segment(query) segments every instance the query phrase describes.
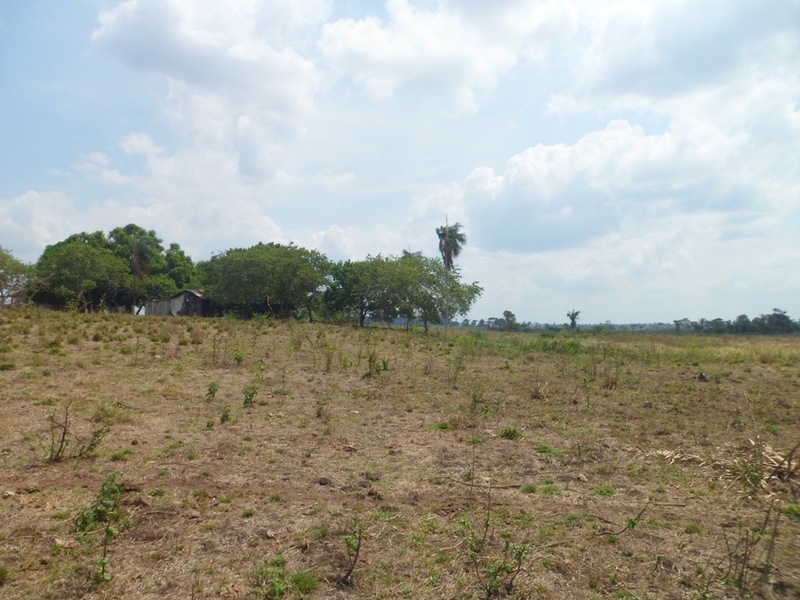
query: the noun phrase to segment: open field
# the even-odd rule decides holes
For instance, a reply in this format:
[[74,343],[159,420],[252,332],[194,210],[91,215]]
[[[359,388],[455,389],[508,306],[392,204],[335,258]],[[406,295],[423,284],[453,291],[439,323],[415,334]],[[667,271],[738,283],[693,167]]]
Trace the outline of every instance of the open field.
[[362,329],[293,322],[142,318],[118,315],[80,315],[33,310],[0,310],[0,599],[43,598],[487,598],[800,598],[800,337],[722,337],[611,333],[556,335]]

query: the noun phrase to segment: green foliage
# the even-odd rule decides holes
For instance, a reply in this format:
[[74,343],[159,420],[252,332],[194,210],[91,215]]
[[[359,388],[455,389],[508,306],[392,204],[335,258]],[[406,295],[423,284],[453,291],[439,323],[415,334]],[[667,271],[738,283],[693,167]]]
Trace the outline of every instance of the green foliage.
[[539,453],[547,456],[556,457],[560,457],[564,455],[564,452],[556,449],[546,444],[540,443],[534,445],[534,450]]
[[594,491],[596,495],[603,497],[610,497],[616,494],[616,489],[614,486],[607,484],[601,484],[596,487]]
[[463,517],[458,521],[465,536],[467,555],[477,584],[484,594],[485,600],[510,594],[513,589],[515,580],[528,560],[531,548],[531,544],[515,542],[511,531],[503,531],[497,536],[492,525],[491,504],[488,504],[481,528],[477,528],[469,518]]
[[265,560],[260,564],[256,565],[252,577],[255,597],[267,600],[281,600],[289,591],[289,582],[286,575],[286,560],[282,555],[274,558]]
[[352,585],[353,581],[353,574],[359,560],[365,535],[365,530],[361,521],[357,515],[353,515],[348,528],[342,536],[342,541],[344,542],[347,560],[347,567],[345,573],[339,578],[339,582],[345,585]]
[[427,329],[428,323],[439,323],[442,317],[448,320],[459,314],[466,314],[483,289],[476,284],[462,284],[457,270],[448,272],[439,261],[414,253],[405,252],[400,258],[376,256],[362,261],[347,261],[334,264],[331,269],[332,279],[324,295],[325,312],[330,318],[354,321],[363,327],[367,317],[389,323],[399,316],[409,322],[419,318]]
[[796,522],[800,522],[800,503],[790,503],[783,507],[783,513],[791,520]]
[[213,401],[218,391],[219,387],[218,383],[215,381],[211,381],[208,385],[207,391],[205,399],[209,402]]
[[258,385],[254,384],[250,384],[243,389],[244,400],[243,405],[246,409],[252,407],[254,403],[254,399],[257,394],[259,390]]
[[320,588],[320,582],[317,576],[309,571],[298,571],[290,574],[286,572],[287,560],[282,555],[269,559],[267,559],[256,565],[252,576],[254,597],[266,600],[280,600],[291,592],[293,595],[302,596],[309,594]]
[[317,576],[313,573],[309,571],[298,571],[293,573],[290,578],[291,588],[299,595],[305,595],[317,590],[320,586],[320,582]]
[[96,530],[98,524],[112,523],[118,521],[121,515],[118,504],[123,492],[122,488],[116,480],[122,475],[116,471],[109,474],[103,483],[96,499],[91,505],[80,512],[75,519],[75,530],[80,533],[91,533]]
[[95,310],[105,306],[115,306],[123,303],[128,289],[129,277],[127,263],[107,248],[98,247],[73,240],[61,242],[47,247],[36,265],[37,281],[34,296],[35,300],[63,307],[72,306],[79,310]]
[[226,310],[246,316],[258,314],[269,314],[282,318],[298,316],[303,312],[310,318],[319,299],[328,269],[328,261],[323,255],[316,251],[289,245],[259,243],[255,246],[245,249],[232,249],[215,256],[203,267],[207,295],[220,310]]
[[522,438],[523,434],[515,428],[511,427],[507,427],[500,430],[498,436],[504,439],[509,440],[516,440]]
[[459,256],[461,251],[467,240],[466,236],[461,230],[462,226],[459,222],[452,225],[447,224],[436,229],[436,232],[439,239],[439,249],[445,269],[449,271],[453,270],[454,266],[453,259]]
[[2,307],[16,295],[23,294],[31,282],[33,274],[33,268],[14,257],[11,252],[0,246],[0,307]]
[[96,561],[97,569],[94,578],[97,583],[102,583],[110,580],[112,576],[108,570],[108,546],[119,534],[118,527],[122,520],[122,515],[119,502],[123,492],[122,488],[118,482],[119,472],[112,472],[106,478],[94,502],[79,513],[75,519],[75,529],[85,541],[91,535],[97,532],[99,526],[102,530],[102,535],[100,541],[102,556]]
[[155,232],[146,230],[134,224],[112,229],[107,237],[101,232],[73,234],[64,240],[46,248],[35,267],[36,280],[33,290],[36,301],[64,307],[93,311],[106,307],[125,306],[142,306],[145,298],[161,298],[171,295],[189,282],[196,279],[193,265],[177,244],[172,244],[166,254]]

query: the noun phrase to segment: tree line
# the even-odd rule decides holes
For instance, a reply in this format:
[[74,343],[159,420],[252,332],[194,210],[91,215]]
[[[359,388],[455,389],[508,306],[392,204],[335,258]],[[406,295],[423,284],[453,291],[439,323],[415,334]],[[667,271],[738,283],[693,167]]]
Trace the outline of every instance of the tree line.
[[766,334],[785,334],[800,332],[800,321],[793,321],[785,311],[775,307],[771,313],[760,315],[751,319],[747,315],[743,314],[730,321],[719,318],[709,320],[702,318],[697,321],[693,321],[686,318],[673,321],[674,326],[676,331],[681,332],[691,331],[718,334],[730,333],[739,334],[751,333]]
[[14,258],[8,250],[0,249],[0,299],[3,305],[23,296],[40,305],[85,312],[104,311],[140,312],[148,300],[167,298],[185,289],[203,290],[215,314],[236,314],[247,318],[261,313],[279,318],[321,319],[333,322],[354,322],[363,326],[368,319],[390,323],[399,318],[408,323],[419,320],[426,328],[433,323],[448,323],[458,315],[466,315],[483,290],[477,282],[465,283],[453,261],[466,240],[459,224],[437,228],[441,260],[406,251],[399,256],[369,256],[362,260],[331,261],[320,252],[290,244],[260,243],[248,248],[233,248],[196,263],[175,242],[165,247],[156,232],[131,224],[108,232],[78,233],[46,248],[37,262],[29,266]]

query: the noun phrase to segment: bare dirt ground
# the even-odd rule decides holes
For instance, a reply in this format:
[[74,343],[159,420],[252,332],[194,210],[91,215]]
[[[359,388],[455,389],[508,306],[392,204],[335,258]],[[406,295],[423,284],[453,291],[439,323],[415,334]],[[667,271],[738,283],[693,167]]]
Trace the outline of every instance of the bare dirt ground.
[[117,315],[77,315],[34,310],[0,311],[0,599],[43,598],[494,598],[798,598],[800,589],[800,338],[602,333],[554,336],[458,331],[413,332],[266,321],[137,318]]

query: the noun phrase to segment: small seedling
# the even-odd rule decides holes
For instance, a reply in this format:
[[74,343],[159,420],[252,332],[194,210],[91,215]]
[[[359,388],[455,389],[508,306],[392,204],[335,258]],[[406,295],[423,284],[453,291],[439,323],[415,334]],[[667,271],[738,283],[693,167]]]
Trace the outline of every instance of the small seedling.
[[350,527],[342,537],[345,546],[347,559],[347,570],[338,580],[341,585],[352,586],[353,582],[352,576],[358,562],[362,548],[365,532],[360,519],[357,515],[353,515],[351,521]]
[[213,401],[219,388],[217,381],[211,381],[208,386],[206,395],[205,399],[209,402]]
[[469,518],[463,517],[459,522],[465,533],[467,553],[474,577],[486,600],[512,593],[515,580],[527,562],[531,548],[530,544],[515,542],[510,531],[501,532],[497,541],[492,521],[491,492],[487,496],[487,505],[481,529],[477,529]]
[[247,386],[243,390],[244,400],[243,404],[245,408],[249,408],[253,406],[255,396],[256,396],[259,390],[258,385],[252,384]]
[[108,475],[92,505],[84,509],[75,519],[75,529],[83,539],[98,531],[98,525],[102,530],[102,536],[101,540],[102,556],[96,561],[98,568],[94,576],[95,582],[99,584],[110,580],[112,576],[108,570],[108,547],[111,541],[116,538],[119,532],[117,528],[121,522],[122,518],[119,502],[123,492],[122,488],[118,482],[119,472],[113,472]]
[[50,429],[50,444],[47,459],[48,462],[57,462],[63,459],[69,443],[68,437],[71,431],[71,418],[70,411],[71,401],[66,403],[63,409],[63,416],[59,419],[54,411],[48,418]]

